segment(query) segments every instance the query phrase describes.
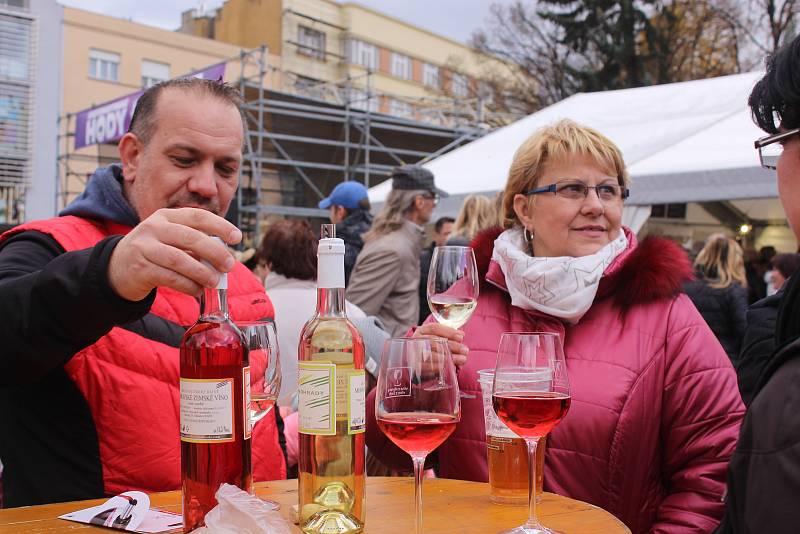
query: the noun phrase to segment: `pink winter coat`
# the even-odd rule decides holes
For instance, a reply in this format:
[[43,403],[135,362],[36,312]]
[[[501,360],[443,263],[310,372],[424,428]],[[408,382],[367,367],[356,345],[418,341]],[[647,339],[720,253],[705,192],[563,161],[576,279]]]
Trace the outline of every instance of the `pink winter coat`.
[[[460,389],[477,395],[475,399],[462,399],[462,419],[454,434],[438,450],[440,477],[484,481],[488,478],[482,401],[476,371],[494,366],[501,333],[511,331],[558,331],[565,340],[565,353],[571,385],[572,403],[568,415],[548,438],[544,481],[546,490],[594,504],[614,514],[636,534],[648,532],[671,533],[712,532],[721,518],[727,465],[736,443],[744,410],[737,387],[735,371],[719,343],[688,298],[679,291],[692,272],[686,254],[676,244],[664,239],[647,239],[637,246],[634,235],[628,233],[630,245],[605,272],[593,305],[577,325],[566,325],[555,318],[512,306],[499,265],[489,260],[499,229],[480,234],[472,244],[485,281],[475,313],[463,329],[470,352],[466,365],[459,372]],[[408,456],[388,441],[375,426],[374,410],[368,409],[367,443],[371,451],[390,466],[409,468]]]

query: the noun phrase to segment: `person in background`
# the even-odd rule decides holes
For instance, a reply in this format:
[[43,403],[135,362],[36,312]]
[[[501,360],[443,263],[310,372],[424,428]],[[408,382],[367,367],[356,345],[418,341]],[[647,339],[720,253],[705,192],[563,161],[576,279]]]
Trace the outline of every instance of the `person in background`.
[[[488,480],[483,401],[476,371],[494,366],[502,332],[555,332],[563,339],[572,400],[568,415],[548,437],[544,473],[545,490],[591,503],[612,512],[634,533],[711,533],[722,517],[725,470],[736,440],[743,411],[730,361],[700,315],[681,290],[692,271],[684,250],[669,240],[651,237],[638,244],[634,232],[622,226],[622,214],[629,178],[619,149],[600,133],[569,121],[562,121],[537,131],[520,146],[512,161],[504,196],[505,229],[491,229],[472,240],[482,284],[477,309],[460,331],[432,321],[415,329],[414,335],[436,335],[449,339],[460,389],[477,397],[461,399],[462,417],[453,434],[437,450],[440,477],[482,481]],[[391,468],[407,468],[411,460],[381,433],[374,418],[374,392],[367,397],[367,446]]]
[[377,316],[393,336],[404,335],[416,322],[419,316],[419,303],[420,257],[423,239],[423,226],[429,222],[440,197],[446,197],[447,193],[436,188],[433,174],[422,166],[404,165],[394,169],[392,175],[392,188],[381,211],[376,217],[371,230],[364,237],[365,245],[358,257],[346,292],[347,298],[369,315]]
[[443,246],[446,242],[452,232],[453,225],[455,221],[452,217],[444,217],[438,218],[433,227],[431,244],[422,251],[420,258],[420,276],[419,291],[420,311],[418,324],[420,324],[431,314],[427,299],[427,282],[433,251],[438,246]]
[[800,267],[800,254],[794,253],[782,253],[774,256],[771,263],[774,271],[773,278],[776,287],[776,291],[781,289],[785,283]]
[[348,284],[352,270],[355,265],[357,257],[362,249],[364,244],[362,236],[369,231],[372,223],[371,207],[367,190],[361,183],[354,181],[347,181],[339,184],[335,187],[329,196],[319,202],[318,207],[322,209],[329,209],[331,222],[336,225],[337,237],[342,239],[345,244],[345,284]]
[[[729,465],[725,516],[718,532],[741,534],[758,533],[783,534],[796,533],[800,524],[800,507],[796,506],[800,483],[800,349],[800,276],[791,276],[781,290],[773,296],[778,298],[776,323],[773,335],[774,348],[752,391],[752,400],[743,422],[738,443]],[[763,167],[776,169],[778,194],[790,228],[800,242],[800,77],[800,37],[796,37],[768,57],[765,74],[754,86],[748,101],[756,125],[769,134],[755,142]]]
[[777,292],[753,304],[747,312],[747,325],[741,351],[736,365],[739,388],[744,404],[748,407],[752,401],[759,378],[772,357],[775,346],[775,332],[778,310],[783,297],[783,287],[788,280],[800,266],[800,254],[778,254],[772,258],[773,271],[778,283]]
[[498,218],[497,212],[493,201],[487,197],[482,195],[467,195],[455,221],[452,233],[446,244],[449,246],[468,246],[474,237],[481,231],[496,226]]
[[[233,320],[241,321],[273,317],[273,309],[259,281],[210,235],[220,236],[229,246],[241,241],[241,232],[223,218],[237,188],[244,136],[241,97],[235,88],[215,81],[190,78],[167,81],[147,89],[138,101],[129,129],[118,145],[121,163],[95,170],[84,192],[55,218],[22,225],[0,236],[0,344],[0,454],[4,467],[2,484],[5,507],[99,498],[135,488],[147,492],[178,490],[181,484],[179,422],[179,345],[186,328],[197,320],[201,288],[216,286],[220,272],[228,272],[228,303]],[[253,473],[256,481],[286,477],[275,418],[266,416],[253,430]]]
[[722,234],[713,234],[707,238],[704,246],[694,261],[695,279],[684,285],[684,290],[714,333],[733,364],[737,363],[746,326],[747,298],[746,280],[742,250],[736,241]]

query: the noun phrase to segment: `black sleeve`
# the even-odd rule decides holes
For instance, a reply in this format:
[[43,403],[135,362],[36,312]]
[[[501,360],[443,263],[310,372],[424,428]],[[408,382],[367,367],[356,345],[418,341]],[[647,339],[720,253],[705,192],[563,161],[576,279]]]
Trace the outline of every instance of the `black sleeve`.
[[0,352],[0,386],[33,381],[69,360],[72,355],[95,342],[117,325],[137,320],[147,313],[155,297],[155,290],[140,302],[130,302],[118,296],[110,286],[107,277],[107,269],[111,254],[122,236],[110,236],[89,249],[66,252],[50,237],[39,232],[29,231],[10,238],[0,249],[0,344],[4,348]]
[[729,297],[730,299],[728,308],[730,320],[731,331],[735,340],[735,344],[734,349],[735,353],[734,357],[738,361],[747,327],[747,320],[746,316],[748,307],[748,297],[747,290],[739,284],[734,283],[730,286]]

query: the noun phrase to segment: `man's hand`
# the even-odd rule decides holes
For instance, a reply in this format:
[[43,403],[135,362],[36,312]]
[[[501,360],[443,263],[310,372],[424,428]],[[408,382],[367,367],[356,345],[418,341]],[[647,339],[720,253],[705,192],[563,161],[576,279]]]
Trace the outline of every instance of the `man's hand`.
[[[111,286],[118,295],[130,301],[137,301],[146,297],[154,287],[168,287],[192,295],[198,295],[204,287],[216,286],[219,277],[218,272],[229,272],[236,262],[226,247],[209,237],[213,235],[232,245],[240,242],[242,234],[233,224],[206,210],[195,208],[159,209],[138,225],[118,243],[111,256],[108,269],[108,278]],[[207,261],[213,268],[203,264],[201,260]]]
[[458,367],[462,366],[466,363],[469,350],[467,346],[461,343],[465,334],[461,331],[435,322],[431,322],[418,327],[414,332],[413,337],[428,336],[434,336],[448,340],[448,345],[452,354],[454,364]]

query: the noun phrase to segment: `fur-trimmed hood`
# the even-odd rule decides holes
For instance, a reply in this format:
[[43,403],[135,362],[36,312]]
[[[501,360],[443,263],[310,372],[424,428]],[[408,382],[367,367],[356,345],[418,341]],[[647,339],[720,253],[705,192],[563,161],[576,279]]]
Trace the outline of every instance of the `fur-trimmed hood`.
[[[625,313],[633,306],[673,297],[682,292],[683,284],[692,279],[692,268],[687,255],[679,245],[665,238],[650,237],[637,244],[635,236],[626,229],[629,239],[629,248],[620,255],[607,269],[601,280],[596,299],[613,298],[615,306]],[[491,260],[494,247],[494,242],[503,231],[499,226],[479,233],[471,243],[475,255],[480,278],[483,282],[482,290],[488,290],[493,285],[486,282],[487,273],[500,267]]]

